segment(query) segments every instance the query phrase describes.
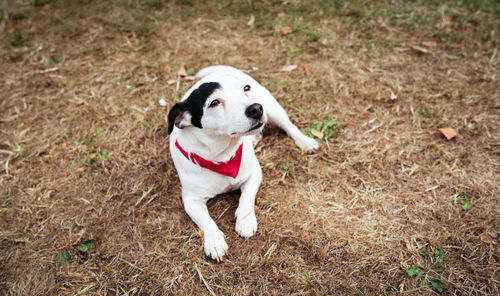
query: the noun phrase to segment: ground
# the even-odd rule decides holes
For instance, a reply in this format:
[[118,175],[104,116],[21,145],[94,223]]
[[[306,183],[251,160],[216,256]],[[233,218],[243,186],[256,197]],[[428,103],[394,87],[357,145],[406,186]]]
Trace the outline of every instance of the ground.
[[[0,87],[0,290],[3,295],[464,295],[498,295],[500,291],[499,259],[500,191],[500,5],[495,0],[403,1],[214,1],[70,1],[27,0],[1,2]],[[263,181],[255,203],[259,230],[249,241],[238,237],[234,229],[238,192],[226,194],[208,202],[211,214],[226,236],[230,252],[220,264],[204,257],[201,233],[183,210],[179,182],[169,154],[165,115],[194,81],[178,76],[181,66],[190,74],[213,63],[231,65],[249,72],[273,93],[301,129],[320,137],[321,147],[315,154],[302,153],[282,131],[269,125],[256,151],[263,169]],[[438,128],[453,128],[459,135],[448,141]],[[162,97],[168,106],[158,104]]]

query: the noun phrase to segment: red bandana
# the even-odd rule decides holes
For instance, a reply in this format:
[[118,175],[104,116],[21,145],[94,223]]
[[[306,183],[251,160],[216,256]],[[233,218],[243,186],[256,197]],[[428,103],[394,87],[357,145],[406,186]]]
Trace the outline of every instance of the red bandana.
[[234,156],[226,162],[214,162],[207,160],[196,154],[186,152],[179,144],[177,139],[175,145],[179,150],[187,159],[192,161],[194,164],[220,174],[234,178],[237,176],[240,168],[242,156],[243,142],[239,147],[236,152]]

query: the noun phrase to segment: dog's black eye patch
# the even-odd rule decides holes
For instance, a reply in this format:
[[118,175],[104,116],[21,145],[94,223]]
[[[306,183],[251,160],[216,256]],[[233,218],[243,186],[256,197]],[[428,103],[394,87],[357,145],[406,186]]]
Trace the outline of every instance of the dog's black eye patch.
[[171,131],[170,127],[174,124],[173,123],[175,120],[176,113],[188,111],[191,115],[191,124],[199,128],[202,128],[201,122],[201,118],[203,115],[203,108],[205,104],[207,99],[216,89],[220,89],[221,85],[216,82],[210,82],[208,83],[203,83],[189,95],[189,97],[185,100],[176,104],[171,111],[172,117],[169,113],[169,134]]

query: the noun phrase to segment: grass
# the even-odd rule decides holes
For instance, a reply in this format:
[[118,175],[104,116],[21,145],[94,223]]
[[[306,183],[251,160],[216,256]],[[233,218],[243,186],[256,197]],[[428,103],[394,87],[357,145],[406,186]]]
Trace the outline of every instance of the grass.
[[[104,2],[88,0],[68,2],[56,1],[4,1],[0,3],[0,61],[2,77],[0,107],[0,288],[6,295],[206,295],[211,288],[216,295],[250,295],[495,295],[500,293],[498,279],[498,199],[500,176],[497,146],[500,139],[498,114],[499,22],[497,1],[276,1],[142,1],[120,0]],[[238,192],[225,194],[208,202],[210,213],[225,234],[230,250],[225,261],[218,264],[204,257],[202,235],[183,210],[180,186],[168,149],[165,114],[194,82],[176,79],[181,64],[191,73],[211,64],[229,64],[248,71],[274,94],[299,128],[322,142],[317,154],[303,154],[284,133],[269,126],[256,150],[265,175],[255,203],[259,229],[253,238],[244,241],[233,231]],[[437,129],[451,126],[460,134],[448,142]],[[284,65],[299,66],[289,73],[279,71]],[[293,28],[290,34],[279,33],[283,25]],[[314,70],[308,76],[302,64],[310,64]],[[165,98],[166,107],[158,105],[159,98]],[[415,50],[414,46],[424,47],[428,53]]]

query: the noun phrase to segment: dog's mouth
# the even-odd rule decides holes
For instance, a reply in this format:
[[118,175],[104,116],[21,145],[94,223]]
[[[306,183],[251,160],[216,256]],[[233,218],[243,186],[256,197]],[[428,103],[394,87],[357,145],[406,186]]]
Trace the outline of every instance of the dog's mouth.
[[231,136],[239,136],[250,135],[254,133],[257,130],[262,127],[265,123],[266,122],[259,122],[253,126],[249,129],[243,132],[233,132],[232,131]]
[[255,125],[251,128],[247,131],[249,132],[253,131],[257,129],[258,129],[264,125],[264,124],[265,123],[261,122]]

